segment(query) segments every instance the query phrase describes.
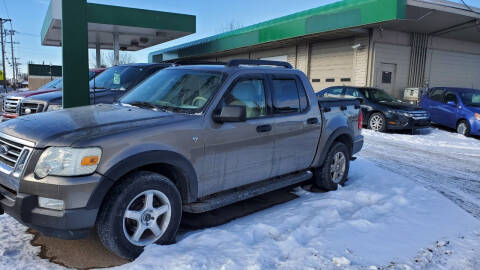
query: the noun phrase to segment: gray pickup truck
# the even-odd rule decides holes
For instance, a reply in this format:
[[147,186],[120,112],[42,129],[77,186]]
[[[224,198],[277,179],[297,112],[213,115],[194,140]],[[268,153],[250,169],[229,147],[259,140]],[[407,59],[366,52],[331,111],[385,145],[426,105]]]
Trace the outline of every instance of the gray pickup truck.
[[205,65],[183,64],[161,70],[140,84],[113,105],[94,105],[25,116],[0,124],[0,213],[5,212],[22,223],[46,235],[67,239],[77,239],[87,236],[95,226],[102,243],[109,249],[120,256],[131,259],[137,257],[145,246],[153,243],[166,244],[174,241],[183,212],[197,213],[204,212],[271,191],[308,181],[326,190],[333,190],[346,182],[350,161],[363,145],[358,101],[318,99],[305,75],[285,62],[242,60],[233,60],[228,63]]

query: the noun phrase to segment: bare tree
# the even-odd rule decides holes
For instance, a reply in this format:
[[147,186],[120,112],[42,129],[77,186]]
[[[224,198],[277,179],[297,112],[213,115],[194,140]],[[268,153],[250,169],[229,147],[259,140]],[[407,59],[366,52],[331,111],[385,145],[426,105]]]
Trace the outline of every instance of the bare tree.
[[235,30],[243,27],[243,24],[233,19],[234,20],[232,20],[221,27],[218,32],[221,33],[223,33]]
[[[102,66],[106,67],[110,67],[114,65],[114,55],[113,51],[109,51],[109,52],[102,51],[100,55],[101,59],[101,62]],[[132,63],[136,62],[135,58],[133,56],[130,52],[120,52],[119,63],[119,65]],[[96,66],[96,54],[95,52],[91,52],[90,57],[90,65],[92,66]]]

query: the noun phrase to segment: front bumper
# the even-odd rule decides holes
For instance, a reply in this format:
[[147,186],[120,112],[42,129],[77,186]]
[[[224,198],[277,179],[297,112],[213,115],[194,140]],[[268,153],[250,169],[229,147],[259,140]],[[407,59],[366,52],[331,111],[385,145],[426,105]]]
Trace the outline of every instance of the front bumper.
[[431,122],[429,118],[427,119],[416,119],[409,117],[394,117],[392,118],[387,118],[387,129],[392,130],[415,130],[420,129],[427,128],[431,126]]
[[[4,212],[26,226],[34,229],[47,236],[65,239],[78,239],[87,237],[91,230],[94,226],[100,205],[99,201],[93,195],[100,186],[102,181],[110,182],[98,174],[94,174],[90,176],[65,178],[53,177],[32,183],[23,179],[20,185],[20,192],[17,192],[2,183],[6,177],[0,176],[0,212]],[[55,210],[38,207],[38,196],[49,198],[64,200],[66,210]]]

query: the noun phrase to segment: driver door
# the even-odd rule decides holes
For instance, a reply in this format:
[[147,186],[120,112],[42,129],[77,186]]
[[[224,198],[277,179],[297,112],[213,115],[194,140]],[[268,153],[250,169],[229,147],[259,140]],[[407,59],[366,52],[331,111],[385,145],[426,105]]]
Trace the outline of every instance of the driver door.
[[220,124],[211,121],[211,126],[206,135],[205,152],[206,164],[199,193],[204,195],[226,190],[270,178],[272,174],[273,162],[274,137],[272,132],[274,121],[271,115],[266,79],[263,75],[251,75],[238,78],[226,92],[219,105],[239,105],[246,106],[247,118],[245,122],[226,123]]

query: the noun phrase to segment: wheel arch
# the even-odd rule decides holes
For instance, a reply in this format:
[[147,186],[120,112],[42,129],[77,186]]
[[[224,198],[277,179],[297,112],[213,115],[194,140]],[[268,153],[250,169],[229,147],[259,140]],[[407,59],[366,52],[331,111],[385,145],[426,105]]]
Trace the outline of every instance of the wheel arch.
[[329,151],[333,145],[337,142],[342,142],[347,146],[349,150],[351,155],[353,151],[354,141],[354,136],[352,131],[346,127],[340,127],[331,134],[328,138],[325,143],[318,146],[317,153],[316,157],[313,163],[312,167],[321,167],[323,164]]
[[104,179],[97,187],[89,200],[88,207],[93,209],[100,207],[105,197],[115,184],[122,180],[123,177],[135,171],[142,171],[140,170],[155,172],[163,175],[171,180],[178,189],[182,197],[183,203],[189,203],[197,200],[198,190],[198,180],[194,169],[192,165],[186,158],[179,154],[168,150],[157,150],[138,153],[122,160],[113,166],[104,173]]

